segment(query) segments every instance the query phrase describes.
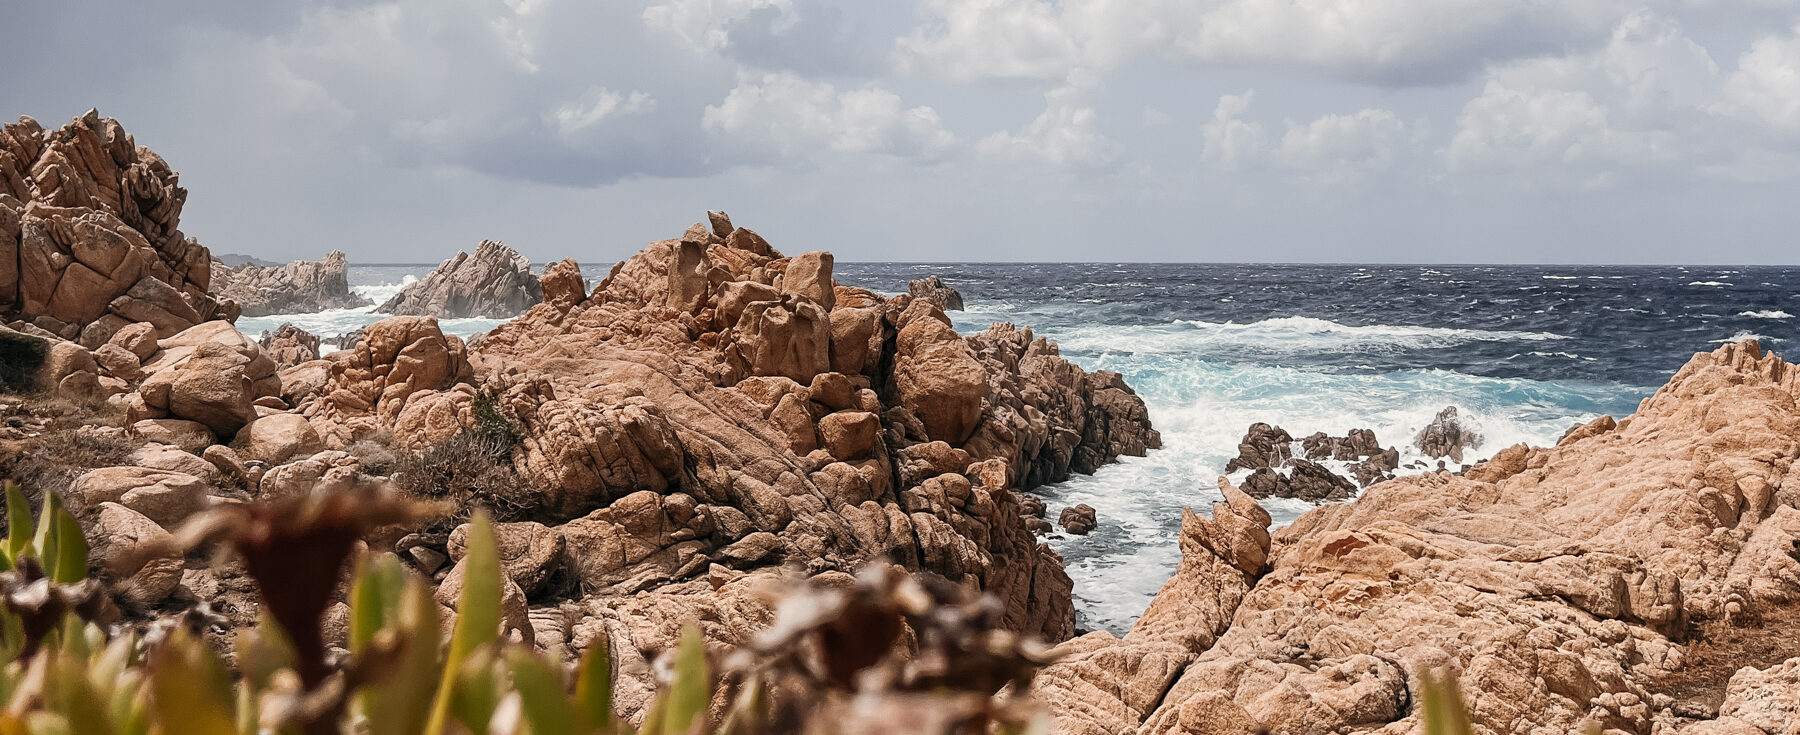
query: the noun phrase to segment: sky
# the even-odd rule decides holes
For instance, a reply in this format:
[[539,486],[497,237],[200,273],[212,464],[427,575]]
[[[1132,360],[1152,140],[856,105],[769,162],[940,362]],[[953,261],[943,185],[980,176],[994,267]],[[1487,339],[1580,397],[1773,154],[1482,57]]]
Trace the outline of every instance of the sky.
[[189,191],[183,229],[214,250],[288,261],[344,249],[354,262],[434,262],[486,239],[504,240],[533,260],[615,261],[722,208],[788,253],[826,248],[845,261],[1139,261],[1503,263],[1798,263],[1800,250],[1800,5],[1779,0],[876,0],[434,0],[274,2],[227,0],[0,0],[8,41],[0,47],[0,111],[57,126],[95,106],[169,161]]

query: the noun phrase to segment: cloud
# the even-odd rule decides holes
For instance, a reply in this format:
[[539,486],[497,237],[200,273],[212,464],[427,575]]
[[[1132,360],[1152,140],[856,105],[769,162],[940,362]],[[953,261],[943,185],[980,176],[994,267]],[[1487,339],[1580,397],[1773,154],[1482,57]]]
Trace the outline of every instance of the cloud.
[[881,154],[920,161],[939,160],[955,146],[955,136],[945,128],[935,109],[925,106],[905,107],[899,95],[875,86],[839,91],[830,83],[814,82],[786,72],[760,74],[740,73],[738,83],[719,104],[706,106],[701,121],[703,128],[729,142],[763,152],[771,160],[781,158],[816,161],[824,151],[841,154]]
[[579,132],[614,116],[643,114],[655,110],[655,100],[647,93],[635,90],[628,95],[603,88],[595,87],[588,90],[578,99],[560,106],[548,116],[547,122],[552,122],[558,131],[566,135]]
[[740,65],[758,69],[834,75],[875,73],[880,69],[882,56],[872,50],[891,41],[891,36],[867,38],[871,30],[851,23],[841,5],[827,0],[657,0],[643,10],[643,22],[652,29],[672,35],[694,53],[728,59]]
[[1045,111],[1018,132],[996,132],[982,139],[977,146],[977,153],[985,160],[1016,166],[1048,166],[1053,168],[1075,170],[1103,168],[1113,163],[1122,147],[1099,130],[1097,110],[1081,101],[1095,81],[1077,74],[1071,76],[1070,82],[1047,93]]
[[1300,0],[1273,3],[1260,0],[1133,0],[922,0],[923,22],[895,45],[902,69],[927,71],[958,82],[986,79],[1055,79],[1075,69],[1112,69],[1138,57],[1157,57],[1195,64],[1262,65],[1303,68],[1327,77],[1388,85],[1438,84],[1465,79],[1492,62],[1532,56],[1599,42],[1628,7],[1620,0],[1574,0],[1552,3],[1524,0]]
[[1693,177],[1744,180],[1793,177],[1785,165],[1795,153],[1792,135],[1800,130],[1800,31],[1766,36],[1754,42],[1729,73],[1723,73],[1707,50],[1687,35],[1679,22],[1668,16],[1641,10],[1621,20],[1604,47],[1589,53],[1516,62],[1491,69],[1481,94],[1463,106],[1455,133],[1444,150],[1445,165],[1453,172],[1501,173],[1524,185],[1614,186],[1623,174],[1681,179]]
[[1737,68],[1725,82],[1721,110],[1726,113],[1753,117],[1778,132],[1790,135],[1800,135],[1800,26],[1796,26],[1788,35],[1772,35],[1759,38],[1739,59]]
[[1211,119],[1202,127],[1203,159],[1220,171],[1235,172],[1276,168],[1315,182],[1341,182],[1393,168],[1406,135],[1406,127],[1391,110],[1368,108],[1349,114],[1327,114],[1304,123],[1286,122],[1284,135],[1274,142],[1262,123],[1246,118],[1256,93],[1252,89],[1240,95],[1222,95]]
[[1249,90],[1241,95],[1223,95],[1215,109],[1212,119],[1203,126],[1203,159],[1226,171],[1237,171],[1250,168],[1260,162],[1267,150],[1268,136],[1260,123],[1241,119],[1254,99],[1254,90]]
[[696,52],[722,52],[731,46],[733,27],[763,10],[775,11],[775,23],[783,27],[791,26],[798,21],[792,0],[664,0],[651,3],[642,13],[643,21],[651,27],[672,32]]
[[1281,147],[1274,153],[1277,164],[1291,169],[1347,175],[1354,172],[1368,172],[1386,170],[1394,164],[1397,150],[1404,138],[1405,127],[1393,112],[1382,109],[1364,109],[1352,114],[1328,114],[1303,125],[1291,126],[1283,137]]

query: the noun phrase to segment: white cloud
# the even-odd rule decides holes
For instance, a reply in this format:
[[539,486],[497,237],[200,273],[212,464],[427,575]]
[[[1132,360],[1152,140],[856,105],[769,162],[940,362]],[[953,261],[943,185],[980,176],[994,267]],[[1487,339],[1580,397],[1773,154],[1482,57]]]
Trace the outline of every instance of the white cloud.
[[[1455,134],[1443,152],[1450,171],[1502,171],[1524,184],[1572,184],[1586,188],[1614,184],[1622,171],[1681,176],[1697,173],[1728,178],[1752,176],[1739,165],[1762,156],[1744,153],[1772,143],[1767,129],[1759,133],[1736,118],[1750,117],[1779,129],[1781,121],[1782,40],[1765,38],[1743,56],[1727,83],[1707,50],[1687,36],[1678,21],[1649,11],[1638,11],[1621,20],[1604,47],[1589,53],[1519,62],[1491,68],[1482,93],[1463,107]],[[1800,123],[1800,103],[1796,103],[1794,122]],[[1787,95],[1800,94],[1800,80]]]
[[1269,138],[1260,123],[1241,119],[1254,99],[1254,90],[1250,90],[1241,95],[1222,95],[1212,119],[1203,126],[1203,158],[1226,171],[1244,170],[1258,164],[1266,153]]
[[925,22],[897,42],[896,50],[903,69],[927,69],[952,80],[1057,78],[1076,68],[1110,69],[1143,55],[1200,63],[1251,64],[1304,67],[1332,77],[1398,84],[1455,81],[1481,69],[1484,63],[1552,52],[1570,45],[1599,41],[1629,6],[1624,0],[1571,0],[1550,3],[1530,0],[1289,0],[1280,3],[1261,0],[924,0],[921,9]]
[[983,159],[1015,165],[1043,165],[1065,169],[1091,169],[1105,167],[1114,161],[1120,149],[1119,144],[1104,135],[1099,128],[1097,110],[1081,102],[1087,90],[1095,81],[1081,74],[1073,74],[1070,83],[1046,93],[1046,109],[1018,133],[1003,131],[986,136],[977,146],[978,153]]
[[738,82],[721,103],[706,107],[701,122],[704,129],[727,139],[785,157],[814,160],[822,150],[845,154],[884,154],[919,160],[937,160],[954,148],[955,140],[931,106],[905,107],[899,95],[875,86],[838,92],[831,83],[809,81],[789,72],[758,74],[740,73]]
[[1222,95],[1212,118],[1202,127],[1203,159],[1220,171],[1234,172],[1268,168],[1282,169],[1308,180],[1323,182],[1340,182],[1393,167],[1406,134],[1406,127],[1391,110],[1368,108],[1349,114],[1327,114],[1305,123],[1287,122],[1279,142],[1273,142],[1263,123],[1246,118],[1256,93],[1250,90],[1241,95]]
[[792,0],[660,0],[647,6],[642,14],[644,22],[651,27],[672,32],[688,44],[693,50],[701,52],[719,52],[729,47],[731,26],[746,19],[758,10],[773,9],[780,14],[782,22],[791,24],[798,21]]
[[1800,25],[1784,36],[1767,36],[1757,40],[1739,59],[1737,68],[1730,76],[1723,87],[1724,111],[1751,116],[1780,132],[1788,134],[1800,134]]
[[552,113],[546,116],[547,120],[555,125],[558,131],[566,135],[578,132],[611,117],[641,114],[655,110],[655,100],[648,93],[637,91],[625,94],[604,88],[594,87],[589,89],[578,99],[560,106]]
[[1384,170],[1392,166],[1396,158],[1396,152],[1404,137],[1404,126],[1393,112],[1381,109],[1364,109],[1351,115],[1328,114],[1306,124],[1291,126],[1284,135],[1280,149],[1274,154],[1277,164],[1293,169],[1347,175],[1352,173]]

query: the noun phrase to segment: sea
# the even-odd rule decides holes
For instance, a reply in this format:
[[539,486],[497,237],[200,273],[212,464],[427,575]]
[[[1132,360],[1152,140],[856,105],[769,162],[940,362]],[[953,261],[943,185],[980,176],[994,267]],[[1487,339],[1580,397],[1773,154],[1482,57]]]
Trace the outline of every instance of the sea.
[[[965,335],[1003,321],[1029,327],[1060,345],[1062,355],[1089,370],[1116,370],[1144,398],[1164,448],[1034,492],[1046,501],[1052,521],[1063,507],[1084,503],[1097,509],[1098,527],[1087,536],[1054,535],[1049,541],[1063,556],[1074,586],[1079,628],[1124,633],[1179,563],[1178,536],[1183,507],[1205,513],[1220,496],[1216,480],[1250,424],[1267,421],[1296,436],[1370,428],[1409,465],[1422,460],[1411,440],[1442,408],[1455,405],[1483,439],[1464,461],[1474,462],[1516,443],[1553,444],[1570,426],[1605,414],[1628,415],[1695,353],[1751,338],[1778,353],[1800,353],[1800,268],[1171,264],[985,264],[837,263],[834,276],[841,283],[897,294],[911,280],[934,274],[963,293],[967,309],[950,315]],[[240,319],[239,328],[251,334],[289,322],[327,338],[379,320],[368,308]],[[351,266],[352,288],[380,302],[429,272],[435,264]],[[1265,500],[1279,527],[1314,507],[1306,502]],[[491,329],[501,320],[443,319],[445,330],[469,336]],[[591,286],[610,269],[611,263],[582,266]]]

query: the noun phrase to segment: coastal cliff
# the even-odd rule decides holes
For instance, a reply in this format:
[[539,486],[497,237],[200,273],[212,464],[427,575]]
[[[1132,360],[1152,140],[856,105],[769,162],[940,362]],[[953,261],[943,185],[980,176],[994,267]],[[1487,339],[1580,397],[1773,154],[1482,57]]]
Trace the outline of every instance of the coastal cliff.
[[1785,631],[1800,617],[1800,477],[1800,371],[1750,341],[1697,355],[1633,415],[1617,422],[1607,416],[1572,430],[1554,447],[1514,446],[1462,474],[1434,473],[1376,484],[1353,502],[1323,506],[1270,535],[1268,514],[1222,480],[1228,502],[1214,504],[1210,521],[1190,512],[1182,527],[1182,566],[1126,637],[1095,632],[1064,645],[1065,659],[1042,672],[1035,688],[1057,715],[1057,733],[1417,732],[1421,678],[1435,671],[1461,682],[1477,732],[1790,732],[1800,714],[1793,660],[1800,651]]

